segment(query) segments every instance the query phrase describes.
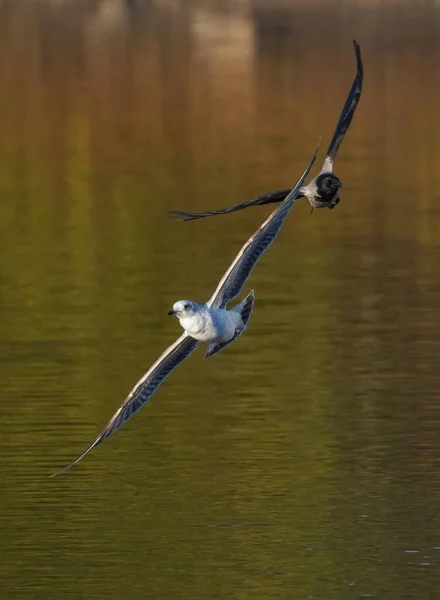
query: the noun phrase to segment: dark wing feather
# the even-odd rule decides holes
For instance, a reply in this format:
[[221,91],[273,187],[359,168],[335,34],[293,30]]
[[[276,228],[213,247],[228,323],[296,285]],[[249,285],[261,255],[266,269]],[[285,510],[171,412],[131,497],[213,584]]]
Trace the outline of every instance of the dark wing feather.
[[167,349],[137,383],[124,402],[95,441],[76,459],[68,465],[50,477],[54,477],[67,470],[78,462],[87,455],[90,451],[115,432],[141,408],[145,405],[166,378],[197,346],[199,342],[191,337],[185,332],[176,342],[167,348]]
[[362,92],[363,76],[363,65],[361,55],[360,46],[354,39],[353,42],[357,65],[357,70],[356,75],[340,116],[332,139],[328,148],[324,165],[323,171],[331,171],[333,163],[335,159],[340,146],[353,118],[354,114]]
[[[285,189],[268,193],[255,198],[233,206],[213,211],[199,213],[195,213],[176,210],[167,211],[170,216],[186,221],[224,214],[232,213],[252,206],[256,206],[274,203],[278,203],[284,200],[292,189]],[[301,196],[299,193],[297,197]]]
[[238,295],[247,279],[260,258],[278,235],[283,223],[294,203],[298,193],[314,162],[318,151],[319,145],[301,177],[295,186],[284,200],[266,220],[244,245],[219,283],[213,295],[206,305],[218,308],[224,308],[227,303]]

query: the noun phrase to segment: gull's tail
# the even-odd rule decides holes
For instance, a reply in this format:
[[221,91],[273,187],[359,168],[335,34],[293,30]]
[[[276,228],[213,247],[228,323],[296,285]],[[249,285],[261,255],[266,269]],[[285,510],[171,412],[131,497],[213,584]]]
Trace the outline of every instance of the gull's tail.
[[204,358],[208,358],[218,353],[238,338],[245,330],[251,316],[254,307],[255,295],[253,289],[244,300],[231,309],[232,311],[240,314],[243,323],[243,327],[237,330],[233,338],[227,342],[221,343],[213,343],[209,344],[207,352]]

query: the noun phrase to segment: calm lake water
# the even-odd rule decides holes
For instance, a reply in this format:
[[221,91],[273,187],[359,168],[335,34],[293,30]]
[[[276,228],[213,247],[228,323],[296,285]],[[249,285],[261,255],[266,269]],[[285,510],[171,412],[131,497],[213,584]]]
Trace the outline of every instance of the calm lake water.
[[[241,599],[438,599],[440,592],[440,112],[440,5],[436,2],[286,2],[34,1],[0,2],[0,308],[2,316],[0,378],[0,598],[5,599]],[[360,41],[365,65],[364,93],[338,158],[337,172],[345,184],[338,209],[310,212],[304,200],[295,206],[281,234],[255,270],[244,291],[256,290],[256,307],[247,332],[225,352],[205,363],[201,348],[169,378],[146,408],[74,469],[53,480],[48,476],[82,452],[107,422],[136,381],[181,330],[166,312],[179,297],[205,302],[241,245],[272,210],[266,206],[219,218],[187,223],[169,220],[165,209],[212,210],[296,183],[320,136],[325,150],[354,75],[353,36]]]

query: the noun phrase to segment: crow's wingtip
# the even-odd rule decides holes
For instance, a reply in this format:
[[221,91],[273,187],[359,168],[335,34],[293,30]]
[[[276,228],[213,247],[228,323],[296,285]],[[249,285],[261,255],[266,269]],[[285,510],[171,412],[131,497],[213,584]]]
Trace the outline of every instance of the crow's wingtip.
[[167,210],[167,216],[170,218],[178,220],[181,220],[182,218],[178,211],[171,210]]
[[194,216],[191,214],[176,210],[167,210],[167,213],[169,217],[175,220],[188,221],[190,221],[199,218],[198,216]]

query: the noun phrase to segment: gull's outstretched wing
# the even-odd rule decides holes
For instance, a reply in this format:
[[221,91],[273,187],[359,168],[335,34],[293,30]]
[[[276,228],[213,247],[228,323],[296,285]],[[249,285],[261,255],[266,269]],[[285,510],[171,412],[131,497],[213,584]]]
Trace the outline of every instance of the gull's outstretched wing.
[[137,383],[121,406],[98,437],[81,455],[68,465],[51,476],[51,478],[67,470],[78,462],[103,441],[110,436],[116,431],[141,408],[142,408],[163,382],[168,375],[196,348],[199,342],[191,337],[186,332],[170,346],[165,351],[146,373]]
[[[199,213],[195,213],[176,210],[167,211],[172,217],[186,221],[223,214],[227,214],[253,206],[263,205],[271,203],[278,203],[284,200],[291,191],[291,189],[285,189],[269,193],[233,206],[218,210]],[[302,194],[298,194],[297,198],[302,196]]]
[[297,183],[288,195],[244,245],[219,283],[213,295],[206,305],[218,308],[222,308],[239,294],[243,286],[257,262],[277,236],[286,218],[296,199],[297,195],[315,160],[318,150],[318,146],[306,169]]
[[340,146],[347,131],[350,125],[360,98],[362,92],[363,76],[363,65],[361,56],[360,45],[353,39],[353,43],[356,59],[357,67],[357,71],[347,98],[338,121],[334,134],[327,151],[322,171],[333,171],[333,164]]

